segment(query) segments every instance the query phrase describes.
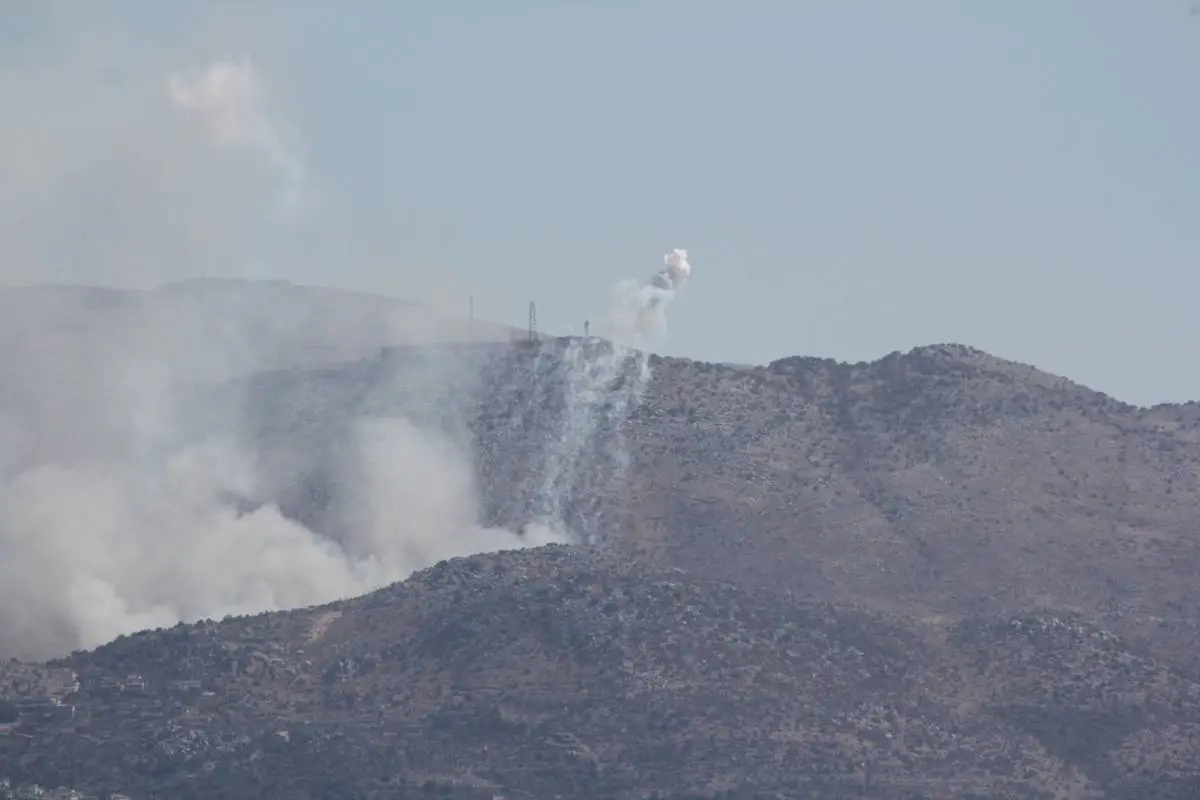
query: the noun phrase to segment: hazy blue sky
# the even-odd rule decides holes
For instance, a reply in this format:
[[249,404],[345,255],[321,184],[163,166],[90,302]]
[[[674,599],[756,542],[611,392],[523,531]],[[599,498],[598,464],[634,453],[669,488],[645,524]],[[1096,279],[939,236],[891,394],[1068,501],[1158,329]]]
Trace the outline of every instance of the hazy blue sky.
[[[199,274],[269,275],[404,295],[439,288],[451,299],[476,290],[481,314],[518,323],[535,297],[543,330],[578,331],[616,279],[652,274],[673,246],[690,250],[694,277],[672,308],[664,353],[755,363],[799,353],[859,360],[922,344],[955,341],[1051,370],[1133,402],[1200,399],[1200,274],[1200,18],[1176,0],[718,2],[714,0],[507,2],[14,2],[0,3],[0,226],[8,279],[134,283]],[[291,226],[256,217],[266,179],[230,156],[186,148],[166,101],[166,76],[222,58],[250,58],[268,84],[272,105],[302,139],[316,202]]]

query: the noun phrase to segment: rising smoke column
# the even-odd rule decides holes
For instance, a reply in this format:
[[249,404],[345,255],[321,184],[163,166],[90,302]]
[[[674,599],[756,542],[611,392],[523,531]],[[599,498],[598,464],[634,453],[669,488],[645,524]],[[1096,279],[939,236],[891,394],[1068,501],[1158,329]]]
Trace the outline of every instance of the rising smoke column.
[[[587,510],[614,481],[619,481],[630,464],[625,439],[625,420],[640,403],[651,376],[648,353],[641,345],[666,331],[666,309],[692,272],[685,249],[674,249],[664,257],[664,268],[646,281],[624,280],[616,285],[600,331],[603,340],[571,339],[561,355],[564,405],[560,426],[551,440],[545,457],[542,482],[533,502],[533,516],[543,527],[577,537],[596,527]],[[539,353],[536,375],[545,374],[545,353]]]
[[621,281],[615,286],[609,307],[602,322],[601,335],[627,347],[639,347],[662,335],[666,328],[666,309],[690,276],[691,268],[685,249],[675,249],[664,256],[664,268],[650,278],[641,281],[633,280]]
[[[130,295],[78,287],[59,287],[24,295],[0,294],[6,335],[38,343],[15,356],[1,347],[0,448],[0,657],[43,658],[101,644],[120,634],[202,618],[311,605],[364,593],[444,558],[560,540],[535,527],[524,536],[476,525],[474,477],[465,442],[401,416],[338,420],[349,433],[338,444],[355,473],[354,506],[363,512],[347,519],[334,540],[283,515],[273,493],[276,482],[254,435],[243,436],[244,404],[212,424],[195,420],[196,390],[214,375],[246,374],[275,363],[287,353],[287,330],[264,342],[262,324],[279,319],[276,296],[259,286],[236,294],[234,306],[208,303],[193,287]],[[106,165],[95,195],[130,217],[153,217],[164,195],[207,198],[214,184],[246,187],[236,150],[264,159],[283,188],[284,210],[293,211],[309,178],[294,139],[268,107],[265,82],[249,62],[223,61],[155,85],[152,98],[135,95],[136,153],[119,137],[103,141],[85,157],[58,151],[41,154],[47,164],[69,155],[87,167]],[[145,225],[109,242],[104,254],[114,264],[151,260],[173,248],[147,249],[146,237],[169,239],[210,271],[228,272],[227,256],[253,257],[241,237],[229,248],[222,233],[260,224],[201,202],[170,207],[169,225]],[[471,365],[434,356],[410,392],[432,392]],[[46,196],[71,198],[87,169],[44,178]],[[30,207],[67,239],[77,231],[60,204]],[[109,308],[103,328],[75,335],[78,308]],[[182,312],[191,303],[217,313],[199,324]],[[179,127],[179,119],[197,124],[205,146],[198,147],[194,130]],[[315,321],[299,317],[284,324],[299,329]],[[197,223],[194,214],[220,221],[216,226]],[[0,242],[7,253],[19,237]],[[78,342],[97,346],[75,352]],[[155,177],[148,190],[138,181]]]

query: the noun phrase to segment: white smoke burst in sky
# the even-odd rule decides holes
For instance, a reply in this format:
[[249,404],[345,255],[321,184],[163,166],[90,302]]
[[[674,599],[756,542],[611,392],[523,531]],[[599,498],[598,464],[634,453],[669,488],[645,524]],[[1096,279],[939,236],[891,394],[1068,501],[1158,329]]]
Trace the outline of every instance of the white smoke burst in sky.
[[282,183],[282,208],[290,217],[298,214],[308,202],[312,201],[309,177],[299,136],[270,113],[266,83],[250,59],[238,60],[224,60],[213,63],[204,68],[175,74],[168,81],[169,96],[175,107],[198,119],[215,146],[222,148],[242,148],[257,151],[266,158],[278,174]]
[[686,250],[676,248],[664,256],[664,268],[649,279],[641,280],[628,279],[616,283],[598,332],[603,336],[625,347],[645,347],[666,332],[666,314],[668,307],[690,276],[691,267]]

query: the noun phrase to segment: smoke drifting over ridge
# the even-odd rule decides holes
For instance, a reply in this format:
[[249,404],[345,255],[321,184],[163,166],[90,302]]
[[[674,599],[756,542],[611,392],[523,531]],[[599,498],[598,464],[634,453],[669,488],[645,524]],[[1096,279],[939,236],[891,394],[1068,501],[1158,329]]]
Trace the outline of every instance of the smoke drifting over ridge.
[[[357,482],[336,542],[283,515],[262,489],[269,481],[252,441],[242,440],[237,417],[201,425],[189,415],[195,390],[219,380],[287,362],[286,347],[324,319],[280,314],[278,292],[235,286],[185,284],[149,294],[61,287],[1,291],[3,348],[0,381],[0,657],[41,658],[105,642],[116,635],[184,620],[315,604],[371,590],[446,557],[541,543],[557,538],[535,526],[521,535],[475,526],[475,499],[468,444],[443,430],[418,429],[403,417],[356,420],[350,445]],[[211,152],[240,148],[261,158],[274,178],[257,188],[279,192],[290,215],[311,186],[298,143],[267,110],[267,86],[251,62],[220,62],[168,80],[152,98],[204,135],[199,140],[174,126],[172,118],[138,108],[128,125],[154,119],[159,127],[138,129],[151,151],[170,152],[174,161],[205,160],[204,174],[177,168],[171,189],[181,197],[225,174],[235,194],[245,166],[214,159]],[[151,212],[160,192],[135,192],[140,172],[132,162],[132,176],[110,170],[104,176],[122,213]],[[147,238],[177,235],[185,249],[210,241],[189,228],[219,220],[222,209],[202,208],[197,221],[183,207],[170,230],[147,230]],[[108,242],[120,249],[109,257],[144,263],[165,253],[124,235]],[[421,378],[431,389],[470,367],[447,359],[425,363]],[[231,249],[221,236],[212,236],[211,269],[228,272]],[[412,313],[396,323],[410,340],[426,318]],[[60,175],[45,195],[67,197],[76,186]],[[245,220],[254,205],[234,205],[242,217],[229,222],[239,230],[266,223]],[[16,237],[1,244],[11,255],[34,249]],[[239,259],[257,258],[252,237],[233,237],[245,247]],[[63,207],[50,202],[41,211],[48,226]],[[69,237],[72,219],[57,219]]]
[[[243,428],[237,400],[221,419],[196,419],[197,393],[230,378],[287,365],[314,343],[349,340],[348,352],[386,342],[436,341],[446,333],[445,321],[415,312],[368,311],[331,323],[322,310],[294,305],[285,286],[208,282],[177,284],[146,293],[63,286],[0,291],[0,657],[42,658],[102,643],[123,633],[195,619],[309,605],[370,591],[448,556],[571,540],[571,523],[561,512],[593,450],[599,421],[623,416],[639,399],[649,374],[645,353],[628,348],[661,331],[663,310],[675,291],[650,282],[620,284],[604,331],[618,346],[573,342],[567,350],[567,412],[560,436],[543,458],[541,502],[521,535],[476,525],[476,493],[466,426],[428,427],[399,416],[351,419],[343,466],[354,475],[339,503],[333,539],[283,515],[275,495],[280,477]],[[118,277],[155,278],[174,254],[186,253],[192,265],[218,272],[272,253],[256,230],[267,222],[254,198],[224,204],[222,197],[278,197],[290,218],[310,206],[314,185],[300,141],[269,106],[269,87],[252,62],[224,61],[157,82],[154,93],[133,92],[108,110],[122,115],[138,147],[127,147],[119,124],[112,138],[97,137],[89,156],[105,169],[27,175],[45,202],[35,205],[34,226],[69,236],[94,229],[102,247],[67,253],[0,225],[6,263],[45,263],[51,275],[65,256],[102,259]],[[468,382],[476,366],[439,350],[422,361],[419,380],[403,386],[410,395]],[[75,150],[41,155],[89,165]],[[0,147],[0,168],[24,157]],[[104,215],[141,223],[102,228]],[[246,170],[246,156],[258,158],[263,171]]]

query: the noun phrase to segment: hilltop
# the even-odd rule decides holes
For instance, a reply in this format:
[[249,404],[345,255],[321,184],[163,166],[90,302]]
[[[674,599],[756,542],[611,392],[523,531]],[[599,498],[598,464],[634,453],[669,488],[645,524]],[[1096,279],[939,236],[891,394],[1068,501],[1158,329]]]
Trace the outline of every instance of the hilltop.
[[[335,541],[355,475],[346,462],[357,420],[402,417],[460,447],[474,469],[480,524],[519,530],[543,509],[549,485],[580,544],[450,559],[376,592],[322,606],[149,631],[43,665],[7,663],[0,674],[0,762],[11,781],[147,797],[570,797],[1193,798],[1200,789],[1200,652],[1195,521],[1200,511],[1200,405],[1134,407],[1059,377],[961,345],[930,345],[857,365],[799,356],[749,368],[650,356],[648,382],[600,340],[387,342],[365,335],[350,360],[277,358],[274,344],[244,363],[221,362],[180,401],[195,435],[233,433],[251,448],[263,478],[238,509],[277,505],[285,517]],[[606,379],[582,418],[574,398],[581,368]],[[4,377],[5,391],[18,395],[27,380],[18,369]],[[39,378],[62,367],[48,354]]]

